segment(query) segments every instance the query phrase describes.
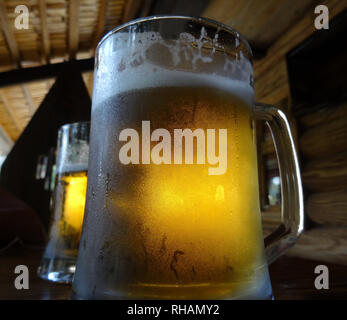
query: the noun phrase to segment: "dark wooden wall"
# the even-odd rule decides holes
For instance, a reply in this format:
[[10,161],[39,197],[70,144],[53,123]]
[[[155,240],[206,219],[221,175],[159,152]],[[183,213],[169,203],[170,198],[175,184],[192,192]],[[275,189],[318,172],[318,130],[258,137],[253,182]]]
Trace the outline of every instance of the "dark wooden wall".
[[347,226],[347,84],[346,80],[347,68],[347,45],[344,39],[347,29],[347,12],[345,11],[330,23],[330,31],[322,32],[317,32],[301,45],[288,54],[288,70],[291,83],[293,102],[292,111],[297,120],[299,149],[301,158],[302,175],[305,194],[305,212],[313,223],[326,226]]
[[[305,220],[305,230],[296,244],[287,253],[288,255],[347,265],[347,194],[346,189],[347,149],[346,130],[347,126],[346,93],[346,44],[344,40],[347,29],[346,2],[330,0],[325,0],[321,3],[329,7],[329,30],[316,30],[313,23],[314,13],[303,16],[301,20],[285,32],[275,44],[270,47],[265,58],[255,62],[255,88],[256,100],[274,104],[286,112],[292,127],[300,162],[304,190]],[[279,224],[280,214],[276,208],[270,208],[263,212],[264,233],[268,234]],[[272,156],[274,151],[272,141],[263,135],[260,149],[264,159],[260,165],[266,166],[266,157]]]

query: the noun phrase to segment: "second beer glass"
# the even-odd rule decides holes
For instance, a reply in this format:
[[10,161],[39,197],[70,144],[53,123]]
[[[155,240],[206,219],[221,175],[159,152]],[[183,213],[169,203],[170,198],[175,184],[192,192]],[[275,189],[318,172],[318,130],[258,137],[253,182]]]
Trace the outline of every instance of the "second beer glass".
[[81,122],[62,126],[59,130],[58,135],[57,158],[57,176],[52,205],[52,219],[48,243],[45,249],[40,266],[38,270],[38,275],[44,279],[56,282],[70,283],[74,275],[79,244],[81,235],[85,204],[86,196],[88,159],[89,149],[89,132],[90,126],[89,122]]

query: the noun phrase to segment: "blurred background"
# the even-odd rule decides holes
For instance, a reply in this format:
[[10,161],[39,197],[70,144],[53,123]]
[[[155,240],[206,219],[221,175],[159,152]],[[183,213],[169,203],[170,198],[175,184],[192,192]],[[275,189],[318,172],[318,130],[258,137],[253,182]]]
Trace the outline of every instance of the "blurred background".
[[[252,47],[254,58],[255,100],[272,104],[282,109],[290,120],[300,161],[304,189],[306,229],[298,243],[287,255],[344,266],[347,265],[347,83],[347,47],[345,39],[347,30],[347,1],[335,0],[234,0],[127,0],[0,0],[0,236],[0,246],[7,246],[15,238],[35,247],[44,244],[50,219],[50,197],[54,185],[56,140],[58,128],[65,123],[89,120],[93,85],[93,72],[95,48],[101,37],[116,26],[138,17],[161,14],[190,15],[207,17],[224,23],[236,29],[248,39]],[[280,181],[277,161],[270,133],[264,123],[257,123],[259,173],[264,233],[267,234],[279,224],[281,200]],[[317,5],[325,5],[329,11],[329,29],[316,29],[314,22],[318,14],[314,12]],[[19,21],[24,28],[16,28],[16,20],[23,11],[15,12],[18,5],[24,5],[28,10],[28,23],[26,29],[24,20]],[[347,288],[347,278],[341,282]]]

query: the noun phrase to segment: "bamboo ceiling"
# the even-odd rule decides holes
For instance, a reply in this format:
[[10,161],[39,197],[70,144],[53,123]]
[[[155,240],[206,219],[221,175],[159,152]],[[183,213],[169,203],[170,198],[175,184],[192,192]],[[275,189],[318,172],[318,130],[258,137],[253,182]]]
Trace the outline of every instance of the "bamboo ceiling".
[[[137,17],[158,14],[175,14],[205,16],[231,25],[247,37],[255,51],[268,53],[265,58],[255,63],[255,76],[262,79],[257,81],[259,85],[257,92],[261,92],[259,99],[270,95],[274,97],[267,101],[273,103],[288,94],[288,89],[284,58],[287,51],[314,31],[312,20],[315,5],[321,2],[331,7],[331,12],[335,14],[347,7],[346,2],[338,0],[268,0],[264,1],[254,0],[105,0],[0,0],[0,72],[61,62],[73,59],[84,59],[93,57],[95,47],[102,36],[117,25]],[[53,83],[55,79],[47,79],[38,81],[0,88],[0,124],[11,139],[16,141],[38,107]],[[19,5],[27,6],[29,13],[29,28],[19,30],[14,27],[14,21],[18,15],[14,9]],[[83,78],[90,93],[92,89],[93,72],[83,73]],[[268,85],[268,78],[273,80],[274,86],[281,86],[275,89]],[[268,72],[272,67],[273,73]],[[274,72],[277,77],[275,82]]]
[[[61,62],[71,59],[80,59],[93,57],[95,48],[102,35],[121,23],[124,19],[128,20],[132,18],[128,8],[125,4],[126,0],[75,0],[71,1],[65,0],[0,0],[0,23],[2,32],[0,32],[0,72],[20,68],[39,66],[44,64]],[[0,89],[0,124],[11,139],[16,141],[47,93],[55,79],[46,79],[42,81],[37,81],[16,86],[12,86]],[[29,10],[29,28],[18,30],[13,26],[16,16],[15,9],[17,5],[25,5]],[[83,75],[87,88],[91,92],[93,74],[90,72]]]

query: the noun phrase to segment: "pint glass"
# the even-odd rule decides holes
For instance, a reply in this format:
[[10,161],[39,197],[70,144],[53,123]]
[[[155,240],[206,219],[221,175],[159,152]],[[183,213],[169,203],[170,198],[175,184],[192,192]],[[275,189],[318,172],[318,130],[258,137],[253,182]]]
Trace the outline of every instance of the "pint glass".
[[[114,29],[101,40],[96,51],[91,129],[91,148],[85,217],[72,293],[72,298],[85,299],[271,299],[273,295],[267,266],[296,241],[303,227],[301,181],[293,142],[286,116],[275,107],[254,103],[252,56],[248,43],[238,32],[222,24],[202,18],[162,16],[136,20]],[[282,223],[264,248],[259,201],[255,125],[256,117],[264,119],[271,128],[279,159],[282,182]]]
[[81,122],[62,126],[58,132],[57,161],[57,174],[52,206],[52,219],[48,243],[45,249],[40,266],[38,269],[38,274],[41,278],[52,281],[66,283],[70,283],[74,275],[79,243],[81,235],[86,196],[88,159],[89,149],[89,134],[90,126],[89,122]]

